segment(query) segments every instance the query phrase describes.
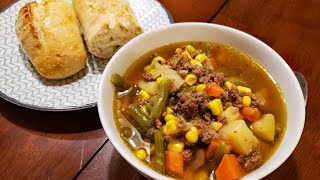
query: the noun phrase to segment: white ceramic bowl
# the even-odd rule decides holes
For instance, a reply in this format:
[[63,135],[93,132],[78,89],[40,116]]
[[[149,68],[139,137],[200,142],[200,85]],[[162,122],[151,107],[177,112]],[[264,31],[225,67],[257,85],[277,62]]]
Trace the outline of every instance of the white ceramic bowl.
[[128,67],[137,59],[144,54],[158,47],[172,43],[187,41],[210,41],[227,45],[238,49],[254,58],[260,64],[269,72],[280,87],[283,93],[284,99],[287,106],[288,118],[287,129],[281,144],[273,156],[263,166],[241,179],[250,179],[254,180],[263,178],[277,168],[288,158],[295,148],[299,140],[303,130],[305,117],[305,110],[304,101],[301,89],[297,80],[293,72],[283,59],[271,48],[259,40],[247,34],[235,29],[219,25],[203,23],[181,23],[168,26],[139,36],[130,41],[115,54],[108,64],[103,73],[99,89],[98,106],[101,122],[106,133],[112,143],[119,153],[134,167],[144,175],[152,179],[170,179],[160,174],[146,166],[142,163],[130,152],[122,141],[117,131],[114,120],[112,107],[113,101],[114,89],[110,82],[111,74],[116,73],[123,74]]

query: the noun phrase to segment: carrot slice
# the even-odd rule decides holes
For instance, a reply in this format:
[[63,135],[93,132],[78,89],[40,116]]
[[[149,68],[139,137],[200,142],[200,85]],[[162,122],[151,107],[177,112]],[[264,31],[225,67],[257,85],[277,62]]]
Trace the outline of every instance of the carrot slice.
[[223,88],[218,85],[215,83],[211,84],[213,85],[207,86],[207,88],[205,90],[206,94],[210,96],[218,97],[220,95],[224,92]]
[[245,171],[240,164],[234,154],[225,154],[222,159],[216,171],[216,179],[219,180],[235,180],[240,178],[244,176],[245,172]]
[[165,156],[165,161],[166,171],[173,175],[178,176],[182,176],[183,174],[183,156],[181,154],[171,151],[166,151]]
[[260,119],[260,115],[261,115],[259,110],[257,108],[247,107],[243,107],[241,111],[242,113],[248,121],[253,122],[254,122]]
[[219,146],[218,142],[214,141],[212,141],[209,146],[206,152],[206,159],[210,159],[213,155],[218,146]]

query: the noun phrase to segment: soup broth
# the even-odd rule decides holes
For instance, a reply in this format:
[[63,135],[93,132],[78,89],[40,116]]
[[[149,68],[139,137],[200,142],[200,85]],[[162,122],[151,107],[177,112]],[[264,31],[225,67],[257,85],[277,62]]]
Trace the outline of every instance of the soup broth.
[[[281,142],[285,132],[287,117],[286,107],[279,87],[265,69],[249,56],[229,46],[208,42],[181,42],[163,46],[146,53],[134,62],[123,75],[124,80],[128,82],[136,91],[134,95],[119,96],[119,90],[114,93],[114,117],[120,135],[127,146],[137,158],[153,169],[158,171],[156,162],[157,158],[153,136],[142,134],[143,139],[151,145],[144,150],[149,158],[144,158],[144,152],[132,146],[123,135],[123,129],[119,120],[119,113],[135,127],[139,132],[143,131],[128,109],[129,104],[134,104],[143,111],[151,100],[160,93],[159,86],[155,94],[146,92],[150,97],[145,99],[141,92],[142,88],[141,82],[158,82],[166,76],[163,75],[146,80],[146,73],[150,77],[154,73],[150,65],[155,58],[162,57],[165,61],[158,60],[155,69],[161,66],[174,69],[185,82],[175,91],[170,93],[166,107],[159,118],[152,124],[152,128],[161,132],[164,140],[164,162],[169,164],[167,151],[174,151],[175,157],[183,157],[183,174],[171,170],[166,163],[162,174],[182,179],[208,178],[212,170],[216,171],[217,179],[223,170],[217,170],[221,162],[230,155],[236,158],[246,174],[258,168],[272,156]],[[236,146],[238,139],[234,140],[231,136],[228,129],[233,124],[243,122],[244,119],[245,125],[257,140],[257,145],[250,148],[250,153]],[[198,110],[191,110],[202,115],[194,115],[184,108],[186,101],[201,95],[208,99],[209,104],[197,104]],[[178,134],[165,132],[163,127],[168,128],[168,107],[173,110],[172,114],[178,125]],[[176,70],[172,65],[173,57],[180,58],[187,58],[191,60],[199,60],[190,65],[191,70],[178,65]],[[208,63],[209,71],[217,74],[207,81],[198,72],[196,65],[203,69],[207,64]],[[264,121],[271,121],[267,117],[272,116],[274,126],[272,130],[273,136],[261,129]],[[208,142],[205,132],[207,127],[201,126],[198,122],[209,124],[215,130],[209,138],[213,142]],[[197,130],[197,142],[188,142],[187,133],[191,132],[193,127]],[[226,114],[228,108],[237,110],[240,118],[230,119]],[[254,119],[248,116],[244,109],[252,110],[257,109],[259,113],[259,119]],[[217,87],[223,93],[218,95],[210,94],[210,87]],[[191,74],[197,77],[197,82],[192,85],[186,77]],[[221,146],[231,148],[220,157],[218,151]],[[221,111],[216,113],[214,102],[222,102]],[[218,143],[218,148],[213,152],[209,153],[210,145]],[[152,116],[150,110],[144,110],[147,117]],[[174,146],[178,147],[183,142],[183,149],[175,150]],[[205,54],[203,63],[198,54]],[[187,130],[179,129],[182,122]],[[209,122],[206,113],[211,113]],[[187,52],[185,57],[178,55]],[[251,105],[244,100],[250,99]],[[251,160],[258,157],[258,162]],[[222,72],[223,78],[218,79]],[[196,51],[189,50],[191,46]],[[234,95],[235,90],[240,95]],[[241,87],[248,88],[242,91]],[[178,145],[172,142],[179,141]],[[192,154],[190,158],[184,157]],[[254,167],[249,166],[256,163]],[[228,87],[229,82],[232,88]],[[147,154],[150,149],[150,156]],[[261,120],[264,118],[269,120]]]

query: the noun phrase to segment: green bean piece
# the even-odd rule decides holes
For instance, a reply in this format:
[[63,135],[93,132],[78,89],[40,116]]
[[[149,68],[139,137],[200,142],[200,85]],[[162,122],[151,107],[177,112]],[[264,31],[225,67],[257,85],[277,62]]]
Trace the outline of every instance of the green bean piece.
[[155,170],[160,173],[163,174],[164,172],[164,143],[163,141],[162,132],[158,130],[155,130],[154,132],[155,150]]
[[230,147],[223,142],[220,142],[219,145],[216,150],[214,154],[214,159],[217,163],[221,163],[220,162],[225,154],[231,153],[230,152]]
[[167,78],[164,78],[160,83],[160,85],[157,102],[153,105],[152,112],[151,110],[150,116],[153,121],[160,118],[164,110],[168,99],[172,84],[171,80]]
[[131,115],[141,128],[145,130],[146,131],[147,131],[152,128],[152,125],[151,125],[149,117],[136,106],[132,104],[130,104],[127,108],[128,113]]
[[128,82],[126,82],[122,76],[118,74],[112,74],[111,79],[112,80],[110,80],[113,85],[120,91],[124,91],[127,90],[132,87]]
[[151,103],[147,103],[146,106],[147,111],[150,112],[152,111],[152,107]]

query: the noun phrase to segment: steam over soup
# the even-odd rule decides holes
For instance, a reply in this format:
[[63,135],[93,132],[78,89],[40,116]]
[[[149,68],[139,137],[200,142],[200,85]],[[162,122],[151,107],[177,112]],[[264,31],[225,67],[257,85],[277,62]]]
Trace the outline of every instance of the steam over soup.
[[116,88],[114,99],[114,115],[119,133],[125,143],[135,156],[151,168],[164,175],[180,179],[208,179],[212,171],[217,180],[230,179],[238,179],[258,168],[270,158],[280,143],[285,132],[287,115],[286,108],[281,92],[279,88],[268,73],[250,57],[235,49],[224,45],[206,42],[182,42],[164,46],[147,53],[134,62],[123,75],[113,74],[111,80]]

